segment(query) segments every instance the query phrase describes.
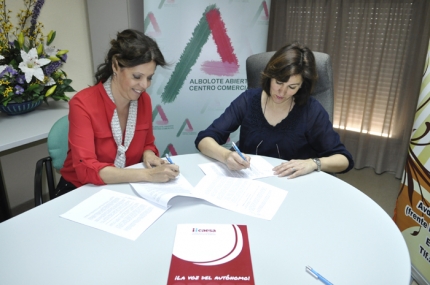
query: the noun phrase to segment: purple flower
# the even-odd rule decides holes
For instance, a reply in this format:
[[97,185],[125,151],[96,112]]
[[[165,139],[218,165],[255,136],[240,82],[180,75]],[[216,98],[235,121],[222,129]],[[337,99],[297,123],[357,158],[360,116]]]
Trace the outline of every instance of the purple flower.
[[67,58],[67,53],[64,54],[60,57],[63,62],[66,62]]
[[7,66],[0,74],[0,78],[4,76],[7,73],[13,76],[13,75],[17,75],[18,73],[13,67],[9,66]]
[[16,85],[15,88],[15,94],[18,95],[22,94],[24,92],[24,88],[19,85]]
[[17,75],[18,73],[13,67],[9,66],[7,69],[10,74],[13,75]]
[[45,1],[46,0],[37,0],[37,2],[35,3],[32,15],[31,22],[30,33],[31,35],[34,33],[35,27],[37,23],[37,18],[39,17],[40,13],[40,11]]
[[25,75],[23,74],[19,75],[16,77],[16,82],[19,84],[24,84],[25,82]]
[[44,69],[46,76],[49,76],[59,68],[62,64],[62,62],[60,61],[54,61],[56,62],[52,62],[45,67]]

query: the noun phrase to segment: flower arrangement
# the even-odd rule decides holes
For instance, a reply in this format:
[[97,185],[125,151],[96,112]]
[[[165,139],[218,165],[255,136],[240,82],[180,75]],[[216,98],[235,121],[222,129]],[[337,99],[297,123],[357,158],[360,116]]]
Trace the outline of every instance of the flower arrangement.
[[56,35],[56,31],[50,31],[46,37],[42,33],[43,24],[37,21],[40,12],[45,0],[23,0],[26,9],[20,11],[17,16],[18,20],[18,26],[14,30],[10,18],[11,10],[6,10],[6,0],[0,0],[0,104],[6,106],[10,103],[20,103],[28,101],[38,102],[42,100],[46,102],[50,98],[56,101],[61,100],[68,101],[70,98],[64,93],[75,91],[69,84],[73,81],[67,78],[67,74],[59,68],[66,62],[68,50],[60,50],[51,45]]

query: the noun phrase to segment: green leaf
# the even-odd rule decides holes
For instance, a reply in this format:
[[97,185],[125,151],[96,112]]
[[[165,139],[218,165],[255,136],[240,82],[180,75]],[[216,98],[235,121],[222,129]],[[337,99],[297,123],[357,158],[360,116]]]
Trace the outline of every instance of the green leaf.
[[7,105],[10,100],[11,102],[11,98],[6,99],[3,103],[2,102],[3,106],[6,106]]
[[63,84],[67,84],[67,85],[71,83],[73,81],[70,79],[63,79]]
[[63,70],[60,70],[62,74],[66,77],[67,77],[67,73]]
[[12,59],[9,64],[13,66],[18,66],[19,65],[16,60],[17,59]]
[[40,93],[40,90],[41,92],[43,88],[44,87],[38,84],[33,84],[29,86],[24,92],[26,93],[30,93],[35,92]]
[[64,88],[64,91],[67,92],[73,92],[77,91],[75,90],[70,86],[66,86],[68,87]]
[[50,45],[53,41],[55,39],[56,33],[55,31],[54,31],[49,42],[47,42],[47,45]]

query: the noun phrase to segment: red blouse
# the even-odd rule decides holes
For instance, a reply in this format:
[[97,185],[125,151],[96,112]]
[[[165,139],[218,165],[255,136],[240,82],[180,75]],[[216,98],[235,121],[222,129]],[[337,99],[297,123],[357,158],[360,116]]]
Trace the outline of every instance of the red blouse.
[[[69,128],[68,145],[69,149],[63,167],[60,172],[64,179],[78,187],[89,183],[97,185],[105,185],[98,172],[106,166],[114,166],[114,163],[117,151],[117,146],[113,137],[111,129],[111,121],[116,107],[105,91],[102,82],[76,93],[69,102]],[[154,143],[155,139],[153,134],[152,123],[152,112],[151,99],[147,93],[143,92],[138,100],[136,126],[134,136],[126,153],[126,167],[143,161],[143,152],[147,150],[152,150],[158,157],[159,153]]]

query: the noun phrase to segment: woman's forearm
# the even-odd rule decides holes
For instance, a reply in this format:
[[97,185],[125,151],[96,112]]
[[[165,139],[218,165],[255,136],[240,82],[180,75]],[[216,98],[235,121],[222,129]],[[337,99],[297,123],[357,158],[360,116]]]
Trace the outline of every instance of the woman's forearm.
[[[321,164],[321,169],[322,171],[335,173],[344,171],[348,167],[349,163],[348,159],[343,155],[341,154],[336,154],[328,157],[324,157],[320,158]],[[315,169],[317,169],[317,167],[315,164]]]
[[106,184],[125,183],[130,183],[146,181],[148,180],[145,174],[145,169],[127,169],[119,168],[111,166],[103,167],[99,172],[100,177]]
[[213,138],[209,137],[205,137],[200,141],[198,145],[198,149],[205,155],[215,159],[223,163],[226,163],[226,160],[231,151],[219,145]]

